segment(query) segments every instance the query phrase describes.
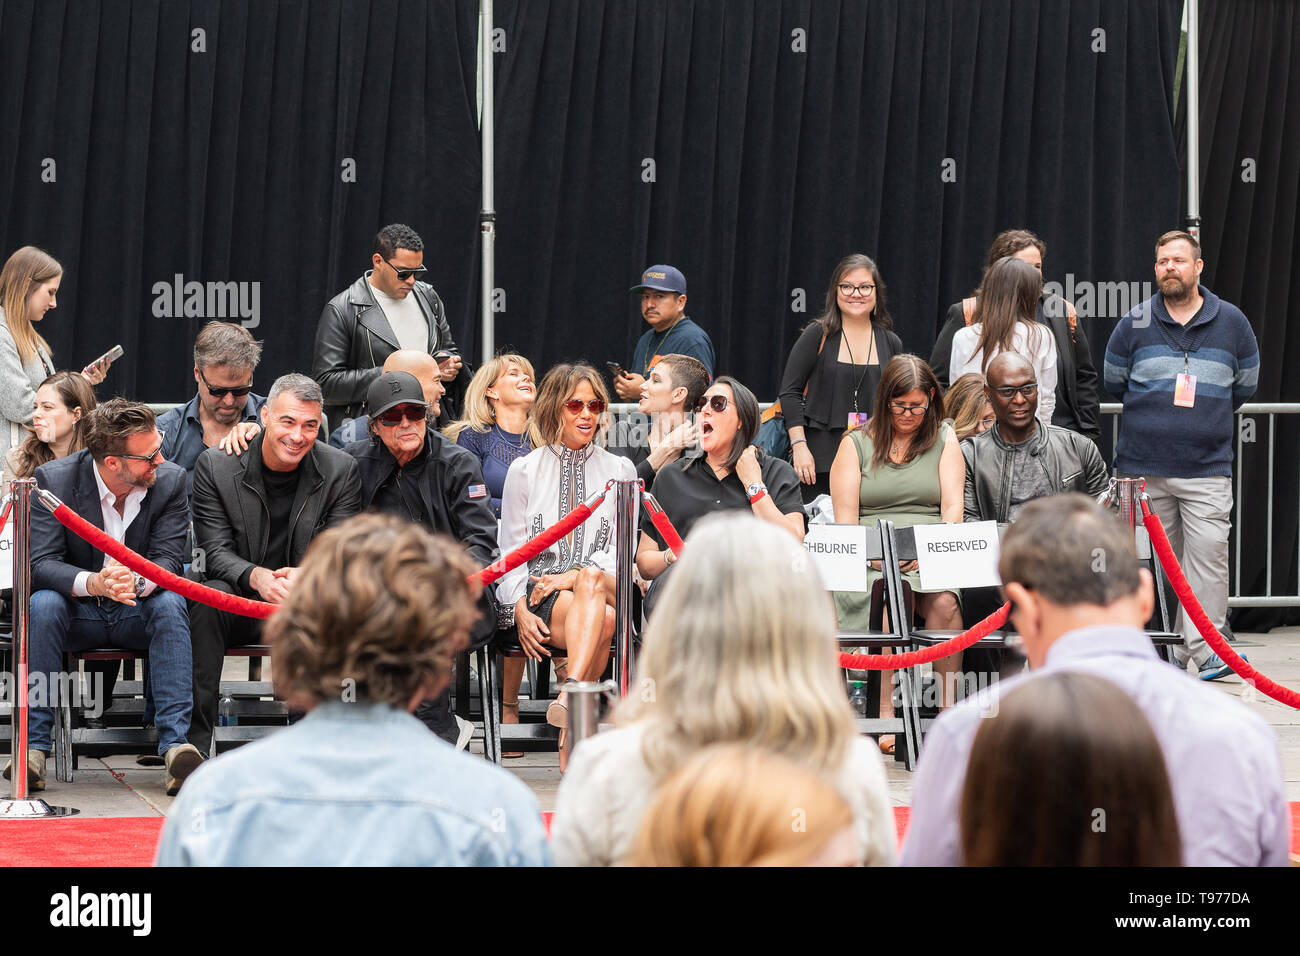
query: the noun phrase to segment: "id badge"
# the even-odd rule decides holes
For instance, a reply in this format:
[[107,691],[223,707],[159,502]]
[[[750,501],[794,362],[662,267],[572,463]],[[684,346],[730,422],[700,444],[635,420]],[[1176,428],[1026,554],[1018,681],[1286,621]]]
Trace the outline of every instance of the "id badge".
[[1197,377],[1187,373],[1181,373],[1177,375],[1173,404],[1176,406],[1190,408],[1194,407]]
[[851,431],[865,424],[870,417],[868,413],[862,412],[849,412],[847,415],[847,423],[846,427],[847,431]]

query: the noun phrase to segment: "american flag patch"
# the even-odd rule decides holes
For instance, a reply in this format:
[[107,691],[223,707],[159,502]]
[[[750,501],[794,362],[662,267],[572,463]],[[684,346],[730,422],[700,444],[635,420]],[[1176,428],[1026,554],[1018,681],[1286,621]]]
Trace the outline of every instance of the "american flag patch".
[[486,497],[488,493],[485,484],[471,484],[468,488],[468,497],[471,499]]

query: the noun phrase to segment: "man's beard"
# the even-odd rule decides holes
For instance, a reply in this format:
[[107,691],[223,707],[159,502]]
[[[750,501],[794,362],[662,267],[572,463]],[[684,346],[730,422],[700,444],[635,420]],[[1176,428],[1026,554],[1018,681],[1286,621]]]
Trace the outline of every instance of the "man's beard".
[[1180,278],[1174,277],[1168,277],[1160,282],[1160,288],[1164,298],[1176,301],[1182,301],[1189,297],[1189,288]]
[[156,481],[156,469],[143,476],[125,475],[122,477],[129,485],[148,489],[153,487]]

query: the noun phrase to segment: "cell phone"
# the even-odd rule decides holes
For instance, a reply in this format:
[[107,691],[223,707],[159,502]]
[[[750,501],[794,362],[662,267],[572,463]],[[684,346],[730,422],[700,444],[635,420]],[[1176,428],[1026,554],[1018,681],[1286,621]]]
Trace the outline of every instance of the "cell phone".
[[432,356],[436,362],[440,363],[452,357],[453,353],[448,350],[442,349],[435,352]]
[[117,361],[125,352],[120,344],[115,346],[92,362],[85,366],[85,369],[89,369],[107,362]]
[[611,374],[615,377],[625,376],[627,374],[619,363],[611,361],[607,361],[606,364]]

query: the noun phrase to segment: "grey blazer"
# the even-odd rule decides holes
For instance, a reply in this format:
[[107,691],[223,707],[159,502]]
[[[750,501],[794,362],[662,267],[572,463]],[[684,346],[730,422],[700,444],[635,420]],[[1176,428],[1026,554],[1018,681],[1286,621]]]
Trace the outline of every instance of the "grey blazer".
[[36,388],[55,370],[49,352],[38,346],[38,354],[31,357],[26,363],[22,362],[3,310],[0,308],[0,419],[0,442],[3,446],[0,451],[16,446],[28,435],[21,425],[31,423]]

